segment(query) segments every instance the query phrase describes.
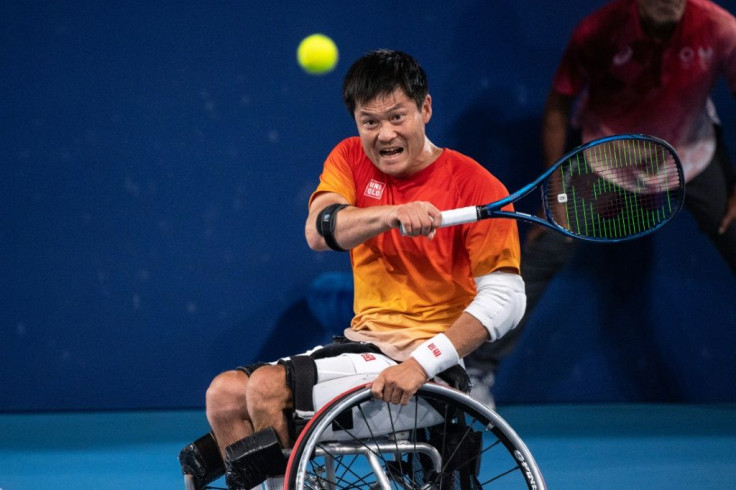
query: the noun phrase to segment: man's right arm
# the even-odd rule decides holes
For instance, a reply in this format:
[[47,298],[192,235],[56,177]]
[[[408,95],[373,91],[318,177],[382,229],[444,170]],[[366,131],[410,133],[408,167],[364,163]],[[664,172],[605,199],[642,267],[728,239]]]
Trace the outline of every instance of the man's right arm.
[[[372,238],[393,228],[403,227],[404,233],[409,236],[426,236],[431,239],[434,235],[435,230],[441,221],[441,215],[439,210],[429,202],[418,201],[405,204],[388,206],[374,206],[366,208],[360,208],[349,206],[338,211],[335,217],[335,225],[333,235],[335,242],[343,249],[348,250]],[[330,249],[324,237],[317,230],[317,219],[321,212],[327,207],[333,204],[347,204],[346,200],[339,194],[331,192],[325,192],[315,197],[310,206],[309,213],[305,225],[305,237],[310,248],[317,251],[321,251]]]

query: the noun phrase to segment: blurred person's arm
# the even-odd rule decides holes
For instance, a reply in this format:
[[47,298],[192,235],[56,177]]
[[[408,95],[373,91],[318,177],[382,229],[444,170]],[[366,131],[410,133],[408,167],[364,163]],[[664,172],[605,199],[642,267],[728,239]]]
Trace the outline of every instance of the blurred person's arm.
[[729,225],[736,219],[736,184],[732,187],[731,191],[726,212],[720,224],[718,232],[720,234],[724,234]]
[[569,117],[574,97],[561,94],[553,89],[549,94],[547,100],[543,119],[542,132],[542,143],[545,162],[545,166],[549,167],[553,164],[565,153],[569,127]]
[[[564,95],[552,89],[549,93],[547,100],[543,118],[542,131],[542,145],[545,168],[549,168],[563,156],[567,149],[567,142],[570,122],[569,119],[571,110],[575,97]],[[533,226],[528,229],[527,240],[532,241],[549,230],[541,226]]]

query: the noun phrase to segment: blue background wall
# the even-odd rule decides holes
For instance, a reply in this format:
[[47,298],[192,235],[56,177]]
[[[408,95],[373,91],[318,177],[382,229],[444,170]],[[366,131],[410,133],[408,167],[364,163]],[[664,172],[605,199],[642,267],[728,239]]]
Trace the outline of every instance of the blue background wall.
[[[289,354],[326,340],[338,329],[315,318],[305,299],[313,281],[326,271],[348,272],[347,255],[311,253],[302,238],[307,198],[315,186],[324,157],[336,142],[356,131],[340,100],[340,81],[351,61],[366,51],[386,46],[414,53],[429,74],[435,114],[428,133],[437,144],[462,150],[485,164],[512,189],[523,184],[540,171],[539,120],[548,86],[567,37],[578,20],[604,2],[584,0],[548,3],[531,0],[463,1],[286,2],[194,1],[115,2],[27,0],[0,4],[0,410],[202,407],[206,386],[214,374],[242,363]],[[736,280],[685,213],[656,236],[622,245],[584,249],[554,283],[531,318],[520,347],[502,366],[496,392],[501,402],[578,401],[736,401]],[[308,77],[294,62],[299,39],[315,31],[331,35],[341,48],[341,61],[333,74]],[[734,149],[736,106],[721,82],[716,97]],[[733,13],[736,2],[721,0]]]

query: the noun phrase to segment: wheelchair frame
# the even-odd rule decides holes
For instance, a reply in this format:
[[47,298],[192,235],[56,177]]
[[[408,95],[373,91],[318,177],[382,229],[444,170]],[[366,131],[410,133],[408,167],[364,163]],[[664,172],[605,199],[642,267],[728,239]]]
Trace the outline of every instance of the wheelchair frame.
[[[522,488],[544,490],[546,485],[535,459],[525,444],[508,423],[496,413],[462,392],[446,386],[430,382],[422,386],[411,400],[417,405],[427,403],[436,408],[442,416],[442,422],[430,427],[416,426],[383,434],[371,431],[370,437],[350,438],[351,428],[345,419],[358,418],[370,428],[372,422],[364,417],[368,404],[382,404],[384,409],[381,423],[386,424],[385,413],[389,414],[389,423],[394,425],[394,415],[400,407],[373,398],[367,385],[358,386],[337,396],[313,416],[302,431],[291,451],[284,481],[285,490],[332,490],[341,488],[390,489],[453,489],[472,490],[480,488]],[[478,455],[467,457],[469,442],[477,433],[481,433]],[[448,432],[459,434],[460,442],[457,447],[450,447]],[[335,440],[335,430],[340,431],[348,440]],[[436,434],[428,438],[429,430]]]

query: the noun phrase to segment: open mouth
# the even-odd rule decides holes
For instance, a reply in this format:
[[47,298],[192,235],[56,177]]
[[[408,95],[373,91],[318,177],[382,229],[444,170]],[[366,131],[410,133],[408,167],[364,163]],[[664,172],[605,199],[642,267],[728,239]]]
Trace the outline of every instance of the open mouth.
[[379,152],[382,157],[391,157],[399,155],[404,152],[403,148],[399,147],[391,147],[393,148],[388,148],[380,150]]

